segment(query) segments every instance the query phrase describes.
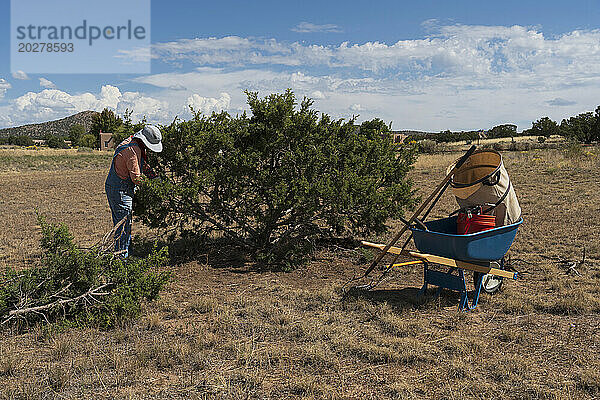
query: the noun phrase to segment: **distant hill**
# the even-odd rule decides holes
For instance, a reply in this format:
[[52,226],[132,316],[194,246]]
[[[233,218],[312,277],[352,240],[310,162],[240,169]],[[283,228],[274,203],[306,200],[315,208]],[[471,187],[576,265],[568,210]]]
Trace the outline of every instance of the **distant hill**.
[[92,117],[98,113],[94,111],[84,111],[65,118],[42,123],[23,125],[24,126],[0,129],[0,137],[4,137],[13,135],[18,136],[24,135],[32,137],[34,139],[42,139],[47,135],[52,135],[67,136],[71,126],[78,124],[83,125],[88,132],[92,122]]

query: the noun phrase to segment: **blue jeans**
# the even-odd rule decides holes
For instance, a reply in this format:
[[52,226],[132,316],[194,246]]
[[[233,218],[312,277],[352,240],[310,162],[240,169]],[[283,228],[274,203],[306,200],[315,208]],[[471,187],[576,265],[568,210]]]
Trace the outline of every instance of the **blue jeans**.
[[120,226],[115,233],[115,252],[124,250],[121,256],[127,259],[129,247],[131,240],[132,213],[133,197],[133,187],[126,184],[115,186],[105,183],[105,190],[112,215],[113,225],[115,225],[126,217],[127,219],[124,225]]

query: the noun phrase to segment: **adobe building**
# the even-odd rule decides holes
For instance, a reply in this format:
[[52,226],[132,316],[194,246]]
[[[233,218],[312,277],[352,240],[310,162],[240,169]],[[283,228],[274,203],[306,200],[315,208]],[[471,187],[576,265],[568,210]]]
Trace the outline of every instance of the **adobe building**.
[[400,131],[391,131],[392,138],[394,143],[403,143],[405,138],[408,136],[407,134]]
[[114,148],[114,142],[113,138],[112,133],[102,132],[100,132],[100,149],[101,151],[108,150],[113,150]]

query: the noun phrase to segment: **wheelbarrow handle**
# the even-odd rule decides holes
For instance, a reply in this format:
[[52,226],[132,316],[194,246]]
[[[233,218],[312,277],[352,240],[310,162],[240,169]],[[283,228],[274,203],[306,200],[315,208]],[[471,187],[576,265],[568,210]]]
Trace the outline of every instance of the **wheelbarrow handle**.
[[[457,169],[465,162],[467,158],[471,156],[477,147],[474,144],[457,163],[451,169],[443,180],[434,190],[429,197],[425,200],[408,220],[408,224],[404,223],[403,227],[392,239],[385,247],[383,251],[378,256],[377,255],[363,275],[364,278],[372,271],[381,260],[387,252],[400,238],[408,228],[435,197],[441,191],[445,190],[456,169]],[[436,199],[436,202],[439,198],[439,195]]]
[[[413,221],[417,227],[418,227],[423,230],[427,231],[429,230],[425,224],[418,218],[414,218]],[[407,221],[407,220],[401,217],[399,217],[399,220],[406,225],[409,226],[412,224]]]
[[461,167],[464,162],[473,154],[476,149],[476,145],[472,145],[466,153],[459,159],[454,168],[455,170]]

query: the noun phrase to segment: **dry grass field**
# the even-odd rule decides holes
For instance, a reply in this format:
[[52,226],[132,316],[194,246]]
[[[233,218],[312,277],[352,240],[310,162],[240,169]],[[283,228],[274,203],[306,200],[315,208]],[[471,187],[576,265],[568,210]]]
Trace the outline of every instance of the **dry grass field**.
[[[142,317],[115,330],[75,329],[60,331],[37,326],[24,334],[0,330],[0,399],[151,398],[174,399],[580,399],[600,397],[600,159],[598,148],[581,152],[572,149],[570,154],[555,150],[504,153],[506,165],[522,205],[525,221],[510,252],[521,279],[505,282],[502,291],[493,296],[482,294],[478,309],[464,314],[456,311],[458,297],[451,291],[417,300],[415,296],[423,278],[420,267],[406,267],[395,272],[394,278],[371,292],[343,297],[339,288],[368,265],[368,252],[334,247],[320,251],[308,265],[291,272],[260,272],[250,263],[223,248],[205,248],[190,244],[174,249],[170,267],[175,277],[157,302],[145,305]],[[0,266],[28,267],[37,263],[40,254],[34,208],[47,215],[50,221],[67,223],[82,246],[92,243],[110,228],[110,215],[102,187],[111,156],[97,153],[0,151]],[[421,156],[411,176],[419,193],[425,197],[441,179],[446,168],[459,154]],[[578,259],[584,244],[588,254],[578,276],[560,268],[552,258]],[[455,208],[449,192],[435,209],[431,217],[443,217]],[[152,240],[157,235],[136,224],[137,241]],[[383,242],[388,237],[364,238]]]

